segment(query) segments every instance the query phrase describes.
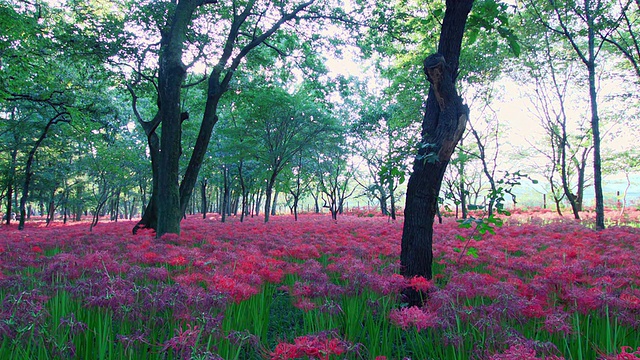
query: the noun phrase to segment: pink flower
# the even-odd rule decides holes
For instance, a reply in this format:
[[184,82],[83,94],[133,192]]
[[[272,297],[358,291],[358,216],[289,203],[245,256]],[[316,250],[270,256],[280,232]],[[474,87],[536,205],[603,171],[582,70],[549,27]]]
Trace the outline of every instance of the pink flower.
[[277,345],[275,349],[270,355],[272,360],[296,359],[306,357],[317,359],[328,360],[331,355],[340,355],[348,351],[349,344],[342,340],[334,338],[329,338],[324,334],[310,335],[295,338],[293,344],[287,343],[281,343]]
[[409,287],[413,288],[418,291],[422,291],[425,292],[434,287],[433,282],[432,282],[421,276],[417,276],[412,278],[409,280]]
[[294,306],[306,312],[307,312],[317,307],[316,304],[311,301],[307,298],[305,297],[301,297],[294,305]]
[[187,264],[187,260],[184,256],[180,255],[173,258],[169,261],[169,265],[176,266],[183,266]]
[[640,359],[640,347],[638,347],[636,351],[633,351],[633,348],[630,346],[623,346],[621,349],[621,353],[606,358],[606,359],[611,360],[635,360]]
[[426,309],[422,309],[415,306],[398,309],[395,309],[390,312],[389,317],[392,323],[404,329],[415,326],[417,330],[421,330],[425,328],[434,327],[438,325],[438,318],[436,313]]
[[[536,351],[524,345],[520,344],[512,344],[504,353],[500,353],[492,355],[488,360],[538,360],[543,358],[536,356]],[[560,357],[553,355],[544,357],[544,359],[551,360],[564,360],[564,357]]]

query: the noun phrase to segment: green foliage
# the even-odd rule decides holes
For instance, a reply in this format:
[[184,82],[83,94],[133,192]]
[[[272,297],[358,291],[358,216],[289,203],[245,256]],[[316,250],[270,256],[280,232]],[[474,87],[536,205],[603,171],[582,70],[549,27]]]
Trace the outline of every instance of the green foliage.
[[459,263],[463,255],[467,255],[478,258],[478,249],[474,247],[470,246],[471,240],[482,241],[484,234],[496,234],[496,228],[502,227],[504,223],[502,219],[498,215],[508,216],[512,215],[509,211],[505,209],[505,197],[510,194],[515,204],[516,198],[514,187],[521,185],[521,179],[529,179],[534,185],[538,181],[530,178],[527,174],[517,171],[513,173],[505,172],[504,176],[496,182],[497,185],[495,190],[490,190],[488,196],[489,201],[495,204],[496,214],[491,213],[484,217],[476,218],[472,216],[462,220],[458,220],[460,229],[472,229],[471,234],[466,237],[460,235],[456,235],[457,239],[464,243],[463,248],[454,248],[454,251],[460,253],[458,260]]

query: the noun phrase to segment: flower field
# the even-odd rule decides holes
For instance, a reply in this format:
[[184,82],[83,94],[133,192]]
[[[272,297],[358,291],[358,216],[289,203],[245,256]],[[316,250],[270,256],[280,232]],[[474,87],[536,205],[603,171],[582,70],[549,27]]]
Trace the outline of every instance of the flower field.
[[[640,213],[629,210],[626,215],[635,226],[612,226],[598,233],[584,224],[558,220],[550,213],[522,212],[514,215],[493,235],[485,234],[481,241],[471,240],[474,256],[461,251],[474,229],[462,229],[450,217],[434,227],[434,281],[418,278],[407,280],[398,275],[402,223],[389,222],[387,218],[349,215],[334,221],[327,215],[302,215],[297,223],[290,216],[277,216],[265,225],[260,217],[222,223],[214,218],[191,217],[182,222],[182,235],[155,239],[151,232],[130,235],[133,222],[101,223],[89,233],[89,224],[28,225],[26,231],[17,231],[13,225],[0,228],[0,359],[425,359],[640,359]],[[424,291],[428,299],[422,308],[404,306],[398,292],[408,286]]]

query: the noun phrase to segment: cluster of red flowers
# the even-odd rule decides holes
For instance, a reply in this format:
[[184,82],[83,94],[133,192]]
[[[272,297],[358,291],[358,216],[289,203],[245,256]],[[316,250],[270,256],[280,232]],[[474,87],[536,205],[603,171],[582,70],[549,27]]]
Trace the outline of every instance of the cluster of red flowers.
[[293,343],[281,343],[277,345],[275,349],[270,355],[272,360],[299,359],[304,357],[308,357],[312,359],[324,360],[328,360],[331,355],[339,355],[343,354],[349,350],[349,344],[339,339],[330,337],[324,333],[322,334],[303,336],[295,338]]

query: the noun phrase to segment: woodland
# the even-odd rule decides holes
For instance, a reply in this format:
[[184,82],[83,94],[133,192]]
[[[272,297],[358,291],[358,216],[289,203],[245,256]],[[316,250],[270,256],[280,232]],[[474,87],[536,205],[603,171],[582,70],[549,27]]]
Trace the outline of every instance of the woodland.
[[[0,0],[0,303],[0,359],[640,359],[639,203],[627,194],[637,192],[640,61],[640,0],[400,0],[396,1],[272,0]],[[519,189],[529,185],[544,201],[536,206],[523,204]],[[609,178],[625,179],[615,195],[605,190]],[[527,136],[517,135],[517,121],[524,122]]]

